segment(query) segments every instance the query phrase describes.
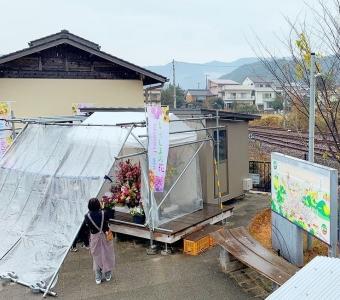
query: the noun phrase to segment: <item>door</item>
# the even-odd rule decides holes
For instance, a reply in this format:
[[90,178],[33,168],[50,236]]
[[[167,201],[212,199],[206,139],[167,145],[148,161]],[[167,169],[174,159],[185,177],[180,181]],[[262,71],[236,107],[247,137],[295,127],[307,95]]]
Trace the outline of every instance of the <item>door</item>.
[[218,189],[218,181],[219,179],[220,191],[222,196],[227,195],[229,191],[228,186],[228,140],[227,127],[224,129],[219,129],[219,163],[217,157],[217,130],[214,131],[214,138],[215,142],[214,151],[214,156],[216,159],[216,164],[218,164],[218,177],[214,171],[215,185],[214,191],[215,198],[219,198]]

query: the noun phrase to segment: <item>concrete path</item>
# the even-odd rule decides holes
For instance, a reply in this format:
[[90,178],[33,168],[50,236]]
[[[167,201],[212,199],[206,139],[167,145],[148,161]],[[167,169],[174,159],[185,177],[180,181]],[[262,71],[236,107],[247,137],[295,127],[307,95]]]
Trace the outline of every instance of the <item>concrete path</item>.
[[[114,278],[111,282],[96,286],[92,270],[92,261],[87,250],[81,249],[76,253],[70,253],[62,267],[58,283],[55,289],[58,293],[58,299],[87,299],[91,300],[120,299],[124,300],[137,299],[146,299],[150,300],[157,299],[227,299],[234,300],[253,299],[241,290],[235,281],[227,277],[221,270],[217,259],[219,252],[218,246],[201,255],[196,257],[187,256],[179,253],[168,256],[157,255],[153,256],[146,255],[144,244],[139,244],[131,240],[115,242],[117,265]],[[268,196],[258,195],[248,195],[245,199],[236,201],[234,215],[227,226],[247,225],[252,216],[261,209],[268,206]],[[41,295],[33,295],[29,289],[13,284],[0,287],[0,299],[8,300],[17,299],[40,299]]]

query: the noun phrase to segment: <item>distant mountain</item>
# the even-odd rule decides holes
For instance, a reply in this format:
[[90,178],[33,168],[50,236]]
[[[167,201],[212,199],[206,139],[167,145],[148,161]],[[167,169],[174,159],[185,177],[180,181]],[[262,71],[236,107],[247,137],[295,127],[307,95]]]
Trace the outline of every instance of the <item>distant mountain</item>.
[[[244,79],[249,76],[256,76],[262,78],[270,79],[274,79],[273,76],[261,62],[257,61],[249,64],[242,65],[236,69],[231,72],[224,75],[219,78],[222,79],[228,79],[233,80],[239,82],[243,82]],[[334,56],[325,56],[318,60],[321,66],[321,70],[330,70],[331,66],[335,71],[339,66],[339,60]],[[294,81],[298,79],[295,78],[295,63],[291,59],[287,58],[277,59],[277,62],[281,69],[285,69],[290,68],[290,74],[292,74],[292,78],[289,80]],[[334,74],[334,78],[339,85],[340,82],[340,73],[336,72]],[[277,64],[271,63],[272,70],[277,70],[277,74],[280,74]],[[334,68],[335,65],[337,68]]]
[[258,61],[253,63],[247,64],[245,64],[239,67],[231,72],[224,75],[219,78],[222,79],[228,79],[236,81],[242,83],[243,81],[247,76],[254,75],[265,78],[271,78],[273,77],[269,71],[266,68],[260,61]]
[[[215,79],[225,74],[233,71],[241,66],[245,64],[249,64],[257,61],[257,58],[243,58],[230,62],[213,61],[201,64],[175,61],[176,79],[176,83],[180,85],[183,89],[198,88],[205,88],[206,84],[206,75],[211,79]],[[151,66],[146,66],[145,68],[165,76],[172,82],[173,75],[172,70],[172,62],[165,65]]]

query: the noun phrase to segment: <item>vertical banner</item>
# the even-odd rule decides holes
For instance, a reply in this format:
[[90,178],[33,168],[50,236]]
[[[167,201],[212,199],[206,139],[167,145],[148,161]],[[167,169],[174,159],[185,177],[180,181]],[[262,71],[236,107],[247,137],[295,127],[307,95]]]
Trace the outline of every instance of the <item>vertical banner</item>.
[[0,158],[2,157],[8,148],[12,143],[12,127],[10,123],[3,120],[4,119],[10,119],[11,117],[11,108],[10,103],[6,102],[0,102]]
[[149,138],[148,147],[149,171],[149,177],[150,187],[152,191],[157,192],[164,192],[164,187],[166,172],[167,161],[169,148],[169,107],[163,107],[159,104],[147,104],[148,128],[148,140]]

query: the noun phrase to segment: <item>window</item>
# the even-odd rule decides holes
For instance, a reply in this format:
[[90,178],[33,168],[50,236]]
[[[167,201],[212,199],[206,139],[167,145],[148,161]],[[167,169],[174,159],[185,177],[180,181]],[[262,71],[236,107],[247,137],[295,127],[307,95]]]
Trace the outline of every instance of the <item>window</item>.
[[240,96],[241,99],[245,99],[247,97],[247,93],[241,93]]
[[272,96],[271,93],[264,93],[263,95],[263,99],[271,99]]
[[236,99],[236,93],[231,93],[230,96],[231,99]]
[[[228,157],[227,152],[228,154],[227,143],[227,133],[226,129],[222,129],[220,130],[219,131],[219,160],[222,161],[227,160]],[[217,130],[215,130],[214,133],[214,137],[215,143],[214,147],[215,155],[217,155]]]

